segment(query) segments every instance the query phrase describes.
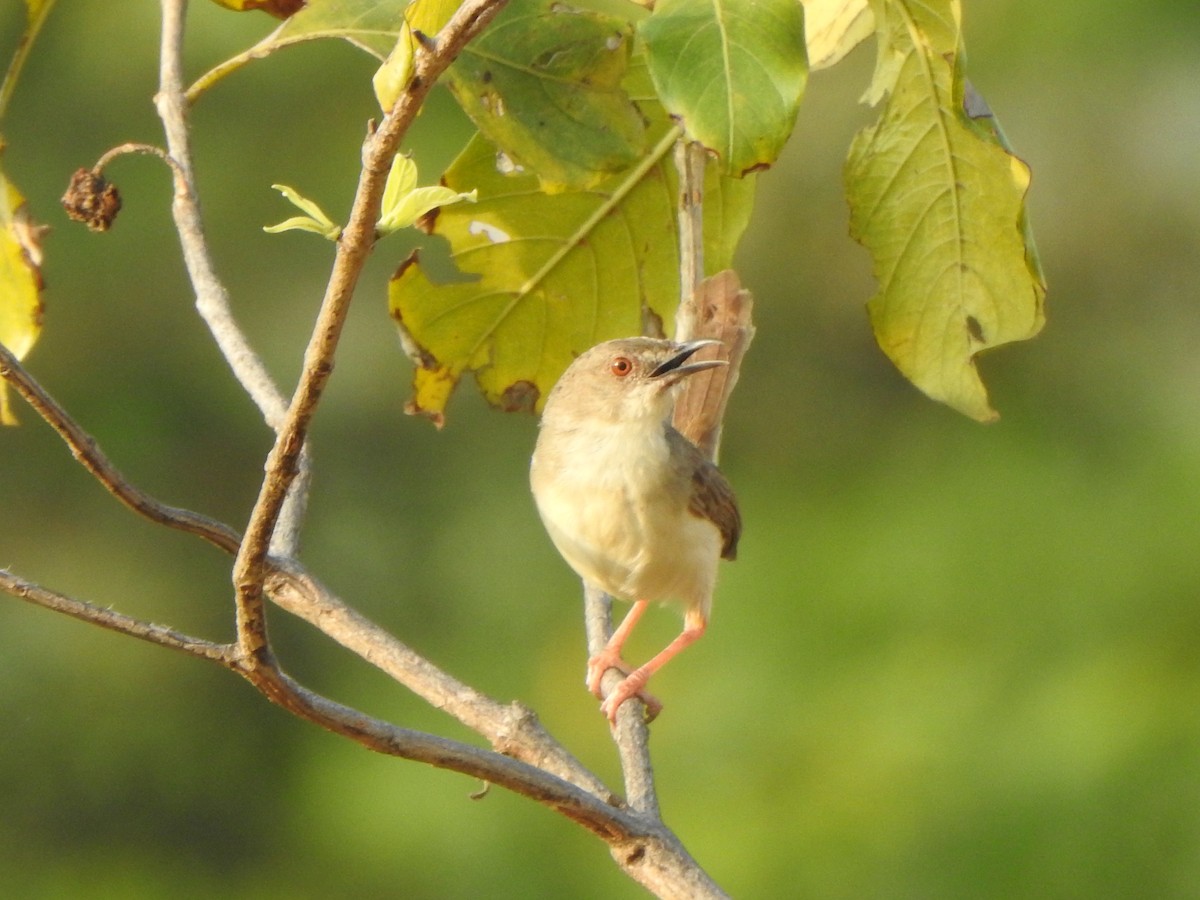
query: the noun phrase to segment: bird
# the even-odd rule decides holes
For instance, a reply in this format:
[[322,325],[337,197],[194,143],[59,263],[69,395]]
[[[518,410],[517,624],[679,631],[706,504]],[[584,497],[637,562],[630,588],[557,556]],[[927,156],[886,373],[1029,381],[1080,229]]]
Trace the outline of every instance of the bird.
[[[634,336],[600,343],[581,354],[570,364],[546,398],[530,469],[530,485],[540,517],[556,549],[582,579],[614,597],[633,604],[605,647],[588,660],[586,684],[613,725],[620,705],[633,696],[644,700],[650,719],[661,711],[661,703],[644,689],[654,672],[703,635],[709,620],[719,559],[735,560],[742,524],[734,491],[719,469],[670,422],[676,392],[687,377],[728,363],[720,359],[693,360],[696,351],[721,343],[712,339],[682,342]],[[623,646],[650,603],[682,603],[685,621],[681,633],[657,655],[633,670],[622,661]],[[601,679],[610,667],[625,673],[626,677],[604,698]]]

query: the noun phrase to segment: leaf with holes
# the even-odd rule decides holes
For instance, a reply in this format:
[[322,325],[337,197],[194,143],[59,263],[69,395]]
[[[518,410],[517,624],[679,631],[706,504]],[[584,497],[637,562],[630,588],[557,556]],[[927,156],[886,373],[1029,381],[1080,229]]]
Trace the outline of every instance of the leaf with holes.
[[921,3],[892,0],[872,4],[878,26],[879,62],[869,96],[888,98],[879,123],[858,133],[845,166],[852,234],[871,251],[879,291],[867,306],[878,343],[900,371],[925,393],[980,421],[996,418],[973,360],[980,351],[1035,335],[1043,325],[1044,283],[1026,227],[1024,200],[1031,176],[1026,165],[1004,149],[991,126],[975,122],[964,108],[959,3],[955,0]]
[[468,45],[447,74],[449,85],[460,105],[484,135],[517,162],[536,174],[547,189],[588,187],[633,164],[646,151],[645,121],[621,85],[629,67],[632,30],[624,20],[549,0],[510,0],[509,5],[480,37]]
[[652,15],[638,25],[645,46],[649,68],[661,102],[668,112],[683,124],[689,136],[718,155],[723,172],[735,176],[770,165],[778,157],[792,130],[807,78],[802,7],[795,0],[659,0]]

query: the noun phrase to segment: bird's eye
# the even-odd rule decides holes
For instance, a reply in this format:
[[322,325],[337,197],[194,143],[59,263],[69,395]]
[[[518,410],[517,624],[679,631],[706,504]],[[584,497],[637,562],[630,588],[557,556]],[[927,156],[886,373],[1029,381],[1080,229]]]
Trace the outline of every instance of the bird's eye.
[[610,365],[610,370],[613,375],[620,377],[624,377],[630,374],[633,370],[633,364],[631,360],[624,356],[613,359]]

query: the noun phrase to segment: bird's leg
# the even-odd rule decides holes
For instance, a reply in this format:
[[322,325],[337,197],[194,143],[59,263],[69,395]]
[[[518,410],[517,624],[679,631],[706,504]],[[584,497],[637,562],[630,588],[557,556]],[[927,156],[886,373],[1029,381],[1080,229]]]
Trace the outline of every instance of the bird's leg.
[[[601,705],[601,709],[614,725],[617,711],[622,702],[634,696],[639,696],[647,703],[649,718],[653,718],[661,709],[661,705],[643,690],[652,675],[672,658],[704,635],[708,620],[702,611],[691,607],[685,615],[684,629],[670,644],[650,660],[629,674],[608,696]],[[624,621],[618,632],[626,627]]]
[[628,668],[621,658],[622,647],[648,606],[648,601],[641,600],[634,603],[603,649],[588,660],[586,682],[591,694],[602,700],[601,681],[608,668],[616,668],[624,674],[628,674]]

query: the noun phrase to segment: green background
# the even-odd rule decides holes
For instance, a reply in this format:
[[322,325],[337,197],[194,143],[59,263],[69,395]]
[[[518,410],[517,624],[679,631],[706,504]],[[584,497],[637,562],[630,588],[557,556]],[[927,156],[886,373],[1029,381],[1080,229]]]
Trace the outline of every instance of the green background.
[[[1029,208],[1049,282],[1048,327],[1038,339],[982,360],[1001,422],[982,427],[920,397],[873,347],[863,305],[873,291],[866,252],[847,239],[840,167],[852,134],[874,116],[857,102],[874,64],[869,46],[812,80],[795,135],[781,163],[761,177],[759,206],[739,259],[742,278],[756,294],[759,332],[728,417],[722,463],[739,493],[746,525],[739,562],[724,567],[709,635],[655,680],[667,707],[653,733],[664,816],[716,880],[738,897],[1193,897],[1200,891],[1200,317],[1200,18],[1193,0],[1111,3],[966,0],[969,72],[1035,174]],[[425,897],[640,897],[592,836],[541,808],[498,790],[475,802],[470,779],[374,755],[285,715],[225,671],[0,597],[0,892],[7,896],[168,897]],[[465,384],[442,433],[401,413],[409,374],[386,313],[385,280],[413,239],[399,236],[384,243],[366,271],[313,436],[317,473],[303,558],[333,589],[446,669],[496,698],[525,700],[569,747],[613,783],[619,781],[607,730],[582,686],[584,660],[578,584],[544,537],[525,486],[535,421],[489,411]],[[158,4],[145,0],[75,2],[55,8],[3,124],[6,170],[46,223],[46,331],[27,363],[135,482],[163,500],[244,524],[270,440],[195,316],[168,215],[168,173],[148,157],[113,164],[126,207],[110,235],[91,236],[56,207],[70,172],[124,140],[162,141],[154,111]],[[348,208],[365,120],[374,114],[370,59],[345,44],[295,47],[220,84],[193,112],[205,220],[238,316],[281,383],[292,384],[331,257],[331,246],[307,234],[264,235],[259,228],[292,215],[269,184],[290,183],[341,219]],[[0,563],[45,586],[219,640],[231,634],[228,560],[195,540],[146,525],[106,496],[20,402],[21,428],[0,432]],[[462,729],[283,613],[271,625],[285,666],[318,690],[399,723],[468,739]],[[264,34],[269,20],[193,3],[188,56],[192,76]],[[427,180],[451,159],[469,130],[440,91],[413,138]],[[631,655],[641,659],[675,633],[679,616],[666,609],[650,615]],[[0,54],[15,43],[23,9],[11,0],[0,9]]]

